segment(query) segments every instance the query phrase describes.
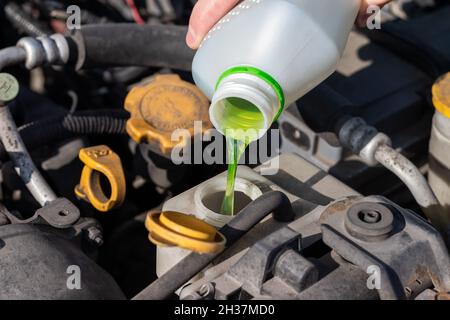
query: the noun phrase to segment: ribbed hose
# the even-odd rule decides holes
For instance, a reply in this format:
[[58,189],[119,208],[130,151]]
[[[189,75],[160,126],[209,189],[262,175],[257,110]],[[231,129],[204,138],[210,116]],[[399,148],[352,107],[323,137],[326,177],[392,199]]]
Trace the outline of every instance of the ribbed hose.
[[24,12],[20,6],[12,2],[7,3],[4,8],[6,18],[16,27],[28,35],[37,37],[40,36],[44,36],[50,34],[50,30],[45,30],[44,27],[35,21]]
[[64,117],[63,121],[60,127],[65,131],[75,134],[84,135],[115,135],[126,134],[125,128],[126,122],[128,115],[127,113],[121,113],[121,117],[102,115],[71,115]]
[[[40,146],[59,142],[72,137],[87,135],[89,136],[96,135],[126,135],[125,127],[129,114],[123,110],[96,110],[94,111],[83,111],[70,115],[62,115],[35,122],[21,126],[18,130],[28,150],[32,150]],[[0,160],[7,160],[7,155],[3,146],[0,146]]]
[[[269,214],[273,212],[273,216],[275,220],[285,222],[293,221],[295,214],[289,200],[284,193],[277,191],[271,191],[263,195],[248,205],[225,226],[220,231],[225,237],[227,241],[226,246],[230,247],[258,223]],[[209,264],[222,253],[208,254],[203,254],[191,253],[166,273],[146,288],[133,299],[138,300],[161,300],[167,298],[199,272],[209,265]]]

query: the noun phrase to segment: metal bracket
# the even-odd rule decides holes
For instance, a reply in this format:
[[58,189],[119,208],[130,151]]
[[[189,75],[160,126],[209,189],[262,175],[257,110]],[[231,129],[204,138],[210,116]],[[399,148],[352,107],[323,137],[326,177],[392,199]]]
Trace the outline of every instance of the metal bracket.
[[10,220],[12,224],[19,224],[42,223],[42,219],[51,226],[57,228],[62,229],[70,227],[80,218],[80,213],[77,207],[68,200],[64,198],[59,198],[38,209],[32,217],[23,220],[18,218],[9,212],[5,210],[2,213]]
[[[413,292],[418,283],[425,283],[430,280],[439,292],[450,292],[450,260],[443,240],[438,231],[417,215],[396,205],[383,197],[367,197],[369,198],[337,201],[329,206],[323,213],[320,220],[324,243],[333,249],[336,253],[347,261],[365,271],[372,266],[378,267],[381,287],[377,289],[381,299],[407,299],[419,292]],[[362,220],[355,225],[354,220],[358,217]],[[377,204],[368,206],[367,207],[367,203]],[[382,205],[382,210],[376,209]]]
[[284,227],[265,238],[259,241],[254,245],[250,249],[227,273],[227,276],[234,278],[234,279],[250,289],[250,291],[255,291],[259,294],[269,274],[274,268],[278,257],[286,250],[290,248],[299,249],[301,235],[288,227]]

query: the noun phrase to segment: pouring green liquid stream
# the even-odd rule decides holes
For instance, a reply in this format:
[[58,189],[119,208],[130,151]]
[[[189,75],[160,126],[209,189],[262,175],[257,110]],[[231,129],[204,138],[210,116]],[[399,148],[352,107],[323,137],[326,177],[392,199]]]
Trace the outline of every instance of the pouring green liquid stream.
[[226,137],[227,148],[228,158],[229,160],[227,176],[227,182],[225,195],[222,204],[221,209],[221,213],[225,215],[234,215],[234,196],[235,182],[238,164],[241,157],[247,147],[248,144],[242,141],[234,139],[230,137]]
[[222,125],[222,129],[226,137],[228,161],[228,167],[226,191],[221,208],[221,214],[234,216],[234,206],[235,184],[237,169],[239,161],[249,144],[257,138],[258,130],[264,122],[264,116],[256,106],[246,100],[238,98],[229,98],[224,101],[224,121]]

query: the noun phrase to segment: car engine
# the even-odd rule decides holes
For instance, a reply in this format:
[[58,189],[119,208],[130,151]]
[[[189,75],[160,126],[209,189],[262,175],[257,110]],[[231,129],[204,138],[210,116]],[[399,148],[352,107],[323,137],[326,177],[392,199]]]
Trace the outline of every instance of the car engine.
[[0,2],[0,299],[99,300],[415,300],[450,300],[450,40],[450,5],[448,1],[394,0],[380,13],[381,29],[354,28],[336,72],[284,112],[265,137],[250,146],[237,170],[235,204],[239,214],[230,217],[219,213],[226,183],[225,137],[215,132],[208,116],[209,101],[193,82],[191,67],[195,52],[185,45],[188,21],[196,0],[80,0],[76,1],[24,0]]

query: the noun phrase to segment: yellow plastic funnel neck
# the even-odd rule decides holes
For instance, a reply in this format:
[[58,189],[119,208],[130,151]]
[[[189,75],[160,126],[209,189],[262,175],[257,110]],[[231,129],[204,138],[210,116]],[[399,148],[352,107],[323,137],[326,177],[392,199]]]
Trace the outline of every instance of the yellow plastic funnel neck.
[[157,246],[175,246],[200,253],[214,253],[222,251],[225,247],[226,242],[225,237],[212,226],[203,221],[196,218],[196,217],[173,211],[158,213],[149,213],[146,219],[146,227],[149,232],[149,240]]

